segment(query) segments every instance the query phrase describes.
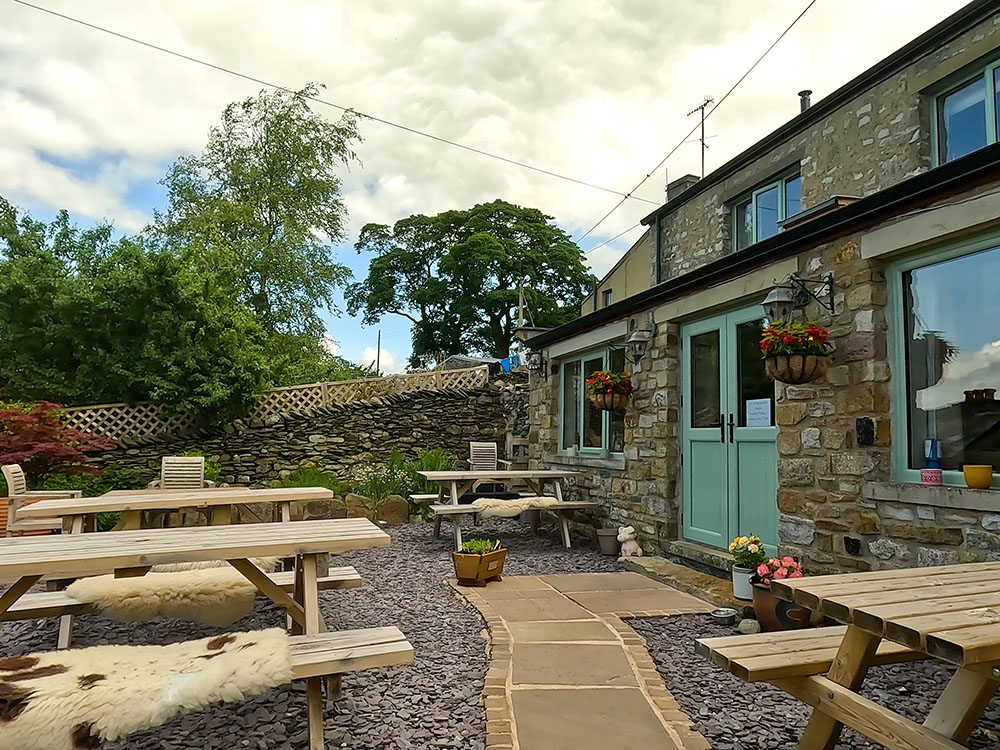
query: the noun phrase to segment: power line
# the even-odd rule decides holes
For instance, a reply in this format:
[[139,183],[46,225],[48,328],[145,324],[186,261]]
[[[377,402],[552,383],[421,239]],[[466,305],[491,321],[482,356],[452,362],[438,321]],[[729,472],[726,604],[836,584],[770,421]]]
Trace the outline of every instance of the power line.
[[[623,204],[627,198],[644,184],[649,177],[659,169],[667,159],[671,156],[703,125],[704,121],[720,107],[723,103],[790,31],[818,0],[811,0],[805,8],[737,81],[704,117],[700,123],[695,125],[657,164],[640,182],[621,198],[617,204],[589,229],[577,239],[577,242],[585,238],[593,232]],[[22,0],[14,0],[18,3]]]
[[637,223],[615,236],[595,246],[584,252],[584,255],[588,255],[593,252],[615,241],[624,235],[641,226],[641,223]]
[[[304,96],[309,100],[345,112],[351,112],[368,119],[397,129],[535,172],[597,190],[621,196],[623,201],[630,198],[655,205],[660,205],[655,201],[650,200],[568,176],[480,149],[376,116],[365,113],[352,107],[347,107],[313,96]],[[297,93],[286,87],[268,81],[127,35],[23,0],[10,0],[15,3],[106,34],[206,67],[273,89],[293,94]]]

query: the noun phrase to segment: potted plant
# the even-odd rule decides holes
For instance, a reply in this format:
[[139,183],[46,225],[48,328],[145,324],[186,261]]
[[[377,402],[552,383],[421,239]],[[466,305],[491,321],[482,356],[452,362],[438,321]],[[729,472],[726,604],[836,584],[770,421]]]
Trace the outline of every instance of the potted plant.
[[605,371],[596,371],[585,381],[590,400],[598,409],[617,412],[624,412],[628,407],[633,389],[630,377],[624,373]]
[[734,559],[732,570],[733,594],[738,599],[749,601],[753,599],[753,590],[751,584],[751,578],[759,565],[768,559],[758,536],[737,536],[728,547]]
[[800,384],[812,382],[824,376],[829,366],[832,346],[829,342],[829,332],[813,323],[789,325],[777,320],[764,329],[760,343],[760,347],[765,360],[766,374],[774,380],[788,384]]
[[753,587],[753,603],[755,614],[763,632],[771,632],[801,628],[820,624],[822,618],[816,618],[811,610],[801,607],[780,599],[771,592],[770,585],[773,580],[800,578],[804,576],[803,566],[796,558],[789,556],[766,559],[757,566],[752,579]]
[[506,549],[502,548],[499,540],[493,541],[481,539],[471,539],[463,543],[461,550],[453,553],[453,559],[456,577],[460,585],[467,586],[485,586],[489,580],[500,580],[506,555]]

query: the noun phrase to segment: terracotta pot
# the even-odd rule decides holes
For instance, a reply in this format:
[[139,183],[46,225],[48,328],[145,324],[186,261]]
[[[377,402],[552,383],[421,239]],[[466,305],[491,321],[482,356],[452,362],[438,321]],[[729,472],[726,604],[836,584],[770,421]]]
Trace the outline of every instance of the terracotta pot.
[[814,617],[813,611],[783,600],[772,594],[768,585],[756,583],[753,586],[753,605],[757,619],[763,632],[771,632],[804,628],[818,625],[822,618]]
[[765,357],[765,369],[768,376],[777,381],[794,385],[814,382],[825,375],[830,365],[830,355],[804,354],[778,354]]
[[590,400],[598,409],[617,412],[623,412],[627,410],[630,400],[630,396],[620,393],[596,393],[589,396]]
[[974,465],[968,464],[963,466],[963,474],[967,487],[974,489],[989,489],[993,481],[993,465]]
[[484,587],[489,580],[500,580],[506,555],[506,549],[501,549],[483,555],[458,552],[452,552],[455,572],[459,585]]

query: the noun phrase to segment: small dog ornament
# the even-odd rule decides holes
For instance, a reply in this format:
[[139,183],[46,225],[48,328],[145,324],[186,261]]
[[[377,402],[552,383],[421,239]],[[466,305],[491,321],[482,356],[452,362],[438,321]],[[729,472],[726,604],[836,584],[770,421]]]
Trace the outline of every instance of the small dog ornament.
[[621,555],[627,557],[633,556],[638,557],[643,556],[643,551],[636,539],[636,533],[634,527],[630,526],[619,527],[617,539],[621,544]]

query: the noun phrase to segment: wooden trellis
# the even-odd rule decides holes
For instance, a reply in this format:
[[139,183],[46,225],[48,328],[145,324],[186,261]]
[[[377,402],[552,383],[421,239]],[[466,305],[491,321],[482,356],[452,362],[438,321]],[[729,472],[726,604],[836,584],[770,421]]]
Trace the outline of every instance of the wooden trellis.
[[[324,407],[378,397],[434,389],[477,388],[488,384],[488,366],[475,368],[396,375],[386,377],[317,383],[276,388],[262,395],[257,405],[245,417],[264,420],[277,415],[305,415]],[[170,413],[166,406],[149,401],[130,405],[121,403],[68,408],[64,410],[68,426],[105,435],[114,440],[147,438],[158,434],[183,432],[196,426],[197,420],[191,415]]]

